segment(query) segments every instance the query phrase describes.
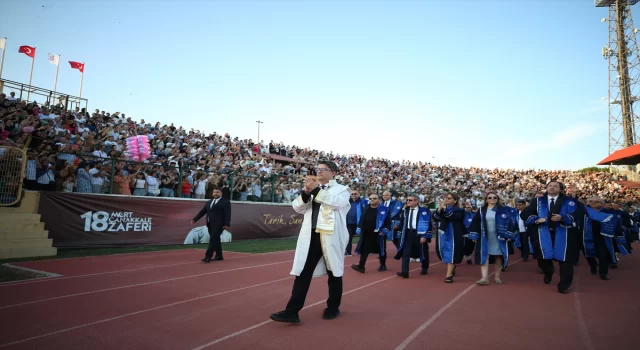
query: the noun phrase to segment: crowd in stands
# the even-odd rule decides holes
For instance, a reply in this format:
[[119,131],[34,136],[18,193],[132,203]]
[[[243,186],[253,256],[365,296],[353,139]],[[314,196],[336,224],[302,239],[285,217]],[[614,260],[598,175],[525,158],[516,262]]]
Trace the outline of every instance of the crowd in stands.
[[[486,190],[496,190],[506,202],[516,198],[532,198],[550,179],[559,180],[577,189],[585,196],[597,195],[617,203],[638,202],[638,193],[617,183],[618,177],[606,170],[590,172],[465,168],[444,165],[438,166],[424,162],[414,163],[375,158],[367,159],[361,156],[333,154],[278,142],[259,143],[225,134],[205,134],[197,130],[188,130],[173,124],[150,123],[144,120],[136,121],[122,113],[110,113],[96,109],[91,114],[84,109],[66,110],[59,105],[27,103],[9,95],[0,94],[0,136],[2,144],[22,147],[28,142],[28,159],[23,188],[30,190],[125,194],[126,195],[195,198],[210,198],[214,186],[222,187],[224,196],[237,200],[288,203],[301,191],[302,177],[314,174],[314,166],[319,159],[333,160],[341,169],[337,181],[351,184],[351,188],[366,193],[389,190],[400,199],[408,193],[417,193],[426,205],[450,190],[478,206]],[[142,164],[133,162],[128,155],[125,139],[133,135],[149,135],[153,157]]]

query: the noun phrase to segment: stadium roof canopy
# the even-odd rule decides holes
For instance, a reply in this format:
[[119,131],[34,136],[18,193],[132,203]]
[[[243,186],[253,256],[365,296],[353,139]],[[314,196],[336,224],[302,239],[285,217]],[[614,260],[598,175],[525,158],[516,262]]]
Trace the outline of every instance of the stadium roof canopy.
[[619,150],[611,154],[607,157],[598,163],[596,165],[635,165],[640,164],[640,143],[632,146]]

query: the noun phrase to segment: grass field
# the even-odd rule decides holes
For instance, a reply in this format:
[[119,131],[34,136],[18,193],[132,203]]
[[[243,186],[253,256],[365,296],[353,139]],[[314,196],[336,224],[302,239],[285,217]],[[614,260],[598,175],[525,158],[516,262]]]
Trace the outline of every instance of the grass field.
[[[40,257],[0,260],[0,283],[28,279],[45,277],[39,274],[27,271],[19,270],[2,264],[23,261],[46,260],[76,257],[95,256],[100,256],[118,254],[158,251],[199,248],[206,249],[208,244],[201,244],[199,245],[175,245],[153,246],[119,247],[78,249],[59,249],[57,256],[47,257]],[[290,250],[295,249],[297,238],[286,238],[283,239],[248,240],[223,243],[223,251],[249,253],[261,253]],[[353,245],[357,244],[358,238],[353,239]]]

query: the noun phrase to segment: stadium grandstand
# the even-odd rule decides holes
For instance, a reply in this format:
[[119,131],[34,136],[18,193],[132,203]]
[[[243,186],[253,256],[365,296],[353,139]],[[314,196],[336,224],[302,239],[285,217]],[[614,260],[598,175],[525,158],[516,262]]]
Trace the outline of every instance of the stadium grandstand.
[[[557,179],[586,196],[596,195],[621,205],[636,203],[639,199],[635,183],[627,181],[627,174],[615,173],[603,168],[592,168],[581,171],[564,171],[464,168],[423,162],[414,163],[355,155],[335,154],[280,142],[257,142],[224,133],[204,134],[175,125],[133,119],[124,113],[96,109],[89,111],[77,102],[87,105],[87,100],[59,94],[55,97],[42,88],[35,96],[45,99],[41,103],[22,100],[23,90],[18,83],[4,81],[5,92],[0,95],[0,135],[4,145],[28,146],[28,158],[23,186],[27,190],[192,198],[211,198],[213,186],[223,187],[223,196],[239,201],[290,203],[300,191],[303,176],[314,174],[314,165],[321,159],[330,159],[342,168],[337,180],[366,195],[365,193],[390,191],[394,197],[402,198],[408,193],[417,193],[424,204],[433,207],[437,197],[450,190],[474,206],[480,205],[486,190],[496,191],[507,201],[533,197],[550,179]],[[149,135],[153,157],[145,162],[134,162],[128,154],[125,139],[133,135]]]

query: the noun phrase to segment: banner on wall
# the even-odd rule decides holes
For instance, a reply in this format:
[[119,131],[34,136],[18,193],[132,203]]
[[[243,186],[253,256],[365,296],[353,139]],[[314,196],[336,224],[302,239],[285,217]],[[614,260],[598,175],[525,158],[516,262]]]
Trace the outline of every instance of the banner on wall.
[[[207,201],[190,199],[169,199],[157,197],[137,197],[56,192],[41,192],[38,211],[54,246],[60,248],[99,247],[133,245],[155,245],[208,243],[208,232],[201,227],[206,224],[206,217],[201,218],[194,226],[190,222]],[[297,237],[304,217],[297,213],[289,206],[232,202],[231,231],[224,237],[226,241],[237,240]]]

